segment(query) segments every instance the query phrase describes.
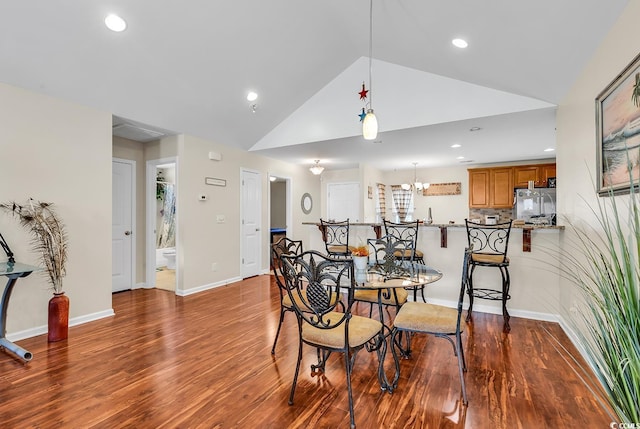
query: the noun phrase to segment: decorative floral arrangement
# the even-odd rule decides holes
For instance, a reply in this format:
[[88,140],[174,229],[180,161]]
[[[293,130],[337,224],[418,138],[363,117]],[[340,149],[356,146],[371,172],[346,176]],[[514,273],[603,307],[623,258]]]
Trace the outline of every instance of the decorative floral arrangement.
[[65,268],[67,257],[67,251],[68,241],[64,226],[52,208],[52,204],[38,201],[30,198],[25,205],[20,205],[15,202],[4,203],[0,204],[0,209],[17,217],[23,227],[32,233],[32,241],[33,249],[39,256],[42,263],[45,267],[49,282],[56,294],[62,293],[62,280],[66,273]]
[[369,255],[369,253],[368,249],[366,245],[360,245],[356,247],[351,251],[352,256],[361,256],[365,257]]

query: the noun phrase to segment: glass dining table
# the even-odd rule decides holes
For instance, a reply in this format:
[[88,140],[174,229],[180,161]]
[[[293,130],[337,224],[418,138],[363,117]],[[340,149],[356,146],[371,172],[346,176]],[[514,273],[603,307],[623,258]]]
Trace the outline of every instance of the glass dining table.
[[[391,327],[386,325],[384,319],[383,302],[389,300],[393,294],[394,302],[398,302],[397,290],[403,288],[409,288],[431,284],[441,279],[443,275],[441,271],[423,264],[406,261],[388,261],[381,263],[368,264],[367,269],[354,269],[355,288],[360,289],[378,291],[378,310],[383,332],[384,344],[380,344],[383,349],[378,376],[382,390],[392,393],[396,387],[400,369],[398,359],[394,353],[394,359],[395,373],[393,378],[394,382],[389,382],[384,369],[384,363],[387,348],[386,339],[390,337]],[[398,347],[403,350],[402,344],[397,343]],[[406,337],[406,341],[410,342],[410,337]]]

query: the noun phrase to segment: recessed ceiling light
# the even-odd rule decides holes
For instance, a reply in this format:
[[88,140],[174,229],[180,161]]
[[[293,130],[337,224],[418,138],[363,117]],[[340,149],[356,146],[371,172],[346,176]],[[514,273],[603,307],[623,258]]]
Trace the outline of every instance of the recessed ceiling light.
[[465,158],[464,156],[459,156],[455,159],[461,160]]
[[457,38],[452,40],[452,44],[455,46],[459,48],[465,48],[469,45],[468,44],[464,39]]
[[481,127],[473,127],[468,130],[471,132],[473,132],[478,131],[482,129]]
[[455,144],[451,145],[451,148],[460,148],[461,146],[461,144]]
[[115,32],[120,32],[124,31],[127,27],[125,20],[119,16],[114,14],[109,14],[105,19],[105,25],[111,30]]
[[246,98],[247,98],[248,101],[254,101],[258,98],[258,94],[252,91],[248,93]]
[[556,150],[553,148],[547,148],[543,150],[546,152],[550,152]]

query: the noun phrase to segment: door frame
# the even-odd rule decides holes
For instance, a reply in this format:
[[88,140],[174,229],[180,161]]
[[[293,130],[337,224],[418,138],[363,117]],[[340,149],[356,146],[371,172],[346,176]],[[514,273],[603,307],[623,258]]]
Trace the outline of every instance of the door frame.
[[263,260],[262,255],[263,251],[262,246],[264,234],[262,210],[263,188],[264,185],[261,172],[250,168],[241,167],[240,172],[240,220],[241,218],[240,225],[240,278],[246,278],[245,265],[243,261],[245,254],[245,244],[244,217],[245,210],[244,203],[245,199],[244,197],[245,187],[243,181],[245,172],[249,173],[256,174],[260,182],[259,184],[260,194],[260,214],[258,218],[260,222],[259,229],[258,240],[260,240],[258,247],[257,263],[258,267],[258,275],[262,273],[262,264]]
[[146,238],[145,242],[146,256],[146,276],[145,283],[147,288],[154,288],[156,284],[156,216],[155,210],[156,200],[156,173],[158,165],[174,163],[175,167],[176,186],[175,187],[176,212],[175,216],[176,228],[176,282],[174,294],[178,292],[178,273],[180,269],[179,257],[180,253],[179,244],[179,205],[178,172],[179,166],[177,157],[169,157],[159,159],[147,160],[145,173],[146,181]]
[[[136,172],[137,166],[135,160],[131,160],[114,157],[112,157],[112,168],[114,162],[116,162],[130,165],[132,174],[131,175],[131,229],[132,233],[131,248],[131,277],[130,282],[132,290],[136,288],[136,269],[137,261],[136,257],[137,249],[136,242],[137,238],[136,219],[137,209],[136,202],[137,198],[136,187]],[[112,285],[112,293],[113,291],[113,283]],[[112,176],[113,174],[113,167],[112,169]]]
[[[288,236],[293,233],[292,226],[292,197],[291,193],[292,185],[292,178],[289,176],[285,176],[274,173],[267,173],[267,183],[271,184],[270,179],[271,175],[272,176],[285,181],[286,189],[285,211],[286,215],[286,231]],[[271,188],[269,185],[267,196],[268,194],[268,206],[269,208],[267,221],[270,227],[271,223],[271,206],[272,202],[271,193]],[[268,253],[269,255],[271,250],[270,245],[270,239]]]

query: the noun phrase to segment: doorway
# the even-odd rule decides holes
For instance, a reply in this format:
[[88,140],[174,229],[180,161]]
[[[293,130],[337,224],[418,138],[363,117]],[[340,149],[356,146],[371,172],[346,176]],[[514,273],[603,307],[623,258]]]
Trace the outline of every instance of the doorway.
[[262,250],[261,246],[262,228],[262,208],[261,204],[262,198],[262,180],[259,172],[243,169],[241,172],[241,214],[242,218],[241,227],[241,252],[242,256],[241,265],[241,272],[242,278],[260,275]]
[[135,201],[135,175],[136,165],[135,161],[113,158],[112,163],[112,292],[116,292],[133,289],[135,282],[135,234],[135,215],[136,210]]
[[[269,179],[270,181],[268,203],[269,201],[269,211],[270,239],[269,246],[283,237],[292,235],[291,224],[292,226],[291,197],[291,178],[270,174]],[[271,247],[269,247],[268,255],[271,255]]]
[[177,237],[177,218],[178,214],[177,193],[177,158],[165,158],[147,162],[146,176],[147,182],[147,237],[146,244],[147,250],[146,254],[147,268],[147,286],[175,292],[177,288],[177,272],[179,268],[179,249]]

